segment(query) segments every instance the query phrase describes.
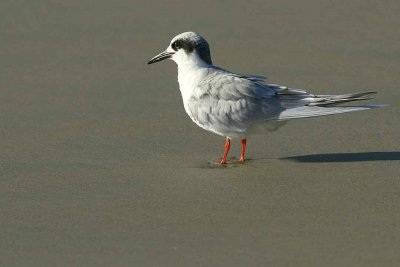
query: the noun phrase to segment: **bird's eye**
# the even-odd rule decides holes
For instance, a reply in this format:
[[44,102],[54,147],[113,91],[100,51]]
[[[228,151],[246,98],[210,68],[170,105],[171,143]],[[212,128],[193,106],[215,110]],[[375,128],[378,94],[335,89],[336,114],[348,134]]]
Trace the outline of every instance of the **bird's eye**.
[[173,50],[177,51],[177,50],[181,48],[181,46],[179,42],[178,41],[174,41],[176,42],[173,42],[171,46]]

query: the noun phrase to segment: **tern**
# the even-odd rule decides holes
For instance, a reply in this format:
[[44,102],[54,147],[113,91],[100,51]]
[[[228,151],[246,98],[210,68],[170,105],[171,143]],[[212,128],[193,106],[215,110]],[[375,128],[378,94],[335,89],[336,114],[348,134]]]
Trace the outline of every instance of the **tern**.
[[226,137],[225,150],[221,160],[217,163],[226,164],[231,143],[231,139],[241,140],[242,147],[239,162],[244,163],[247,137],[252,135],[275,130],[291,119],[314,117],[378,108],[383,105],[343,106],[337,105],[354,101],[371,99],[370,95],[377,92],[369,92],[340,95],[315,95],[300,89],[294,89],[279,85],[266,83],[266,77],[260,76],[242,75],[231,72],[213,65],[208,43],[200,34],[193,32],[184,32],[174,37],[165,51],[152,58],[147,64],[151,64],[166,59],[172,59],[178,66],[178,81],[185,111],[195,124],[206,130],[222,136]]

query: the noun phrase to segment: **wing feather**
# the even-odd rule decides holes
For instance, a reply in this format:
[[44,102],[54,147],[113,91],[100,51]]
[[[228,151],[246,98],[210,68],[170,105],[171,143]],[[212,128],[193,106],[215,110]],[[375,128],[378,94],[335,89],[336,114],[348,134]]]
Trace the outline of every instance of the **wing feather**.
[[[277,98],[275,89],[262,82],[264,79],[257,77],[240,76],[220,69],[214,69],[206,78],[199,82],[192,93],[192,97],[188,103],[188,108],[192,118],[198,125],[209,130],[212,128],[218,128],[217,131],[225,133],[233,130],[237,132],[244,132],[254,121],[268,118],[268,116],[276,116],[279,112],[283,110]],[[207,117],[204,113],[208,113]]]
[[371,99],[367,96],[375,92],[341,95],[315,95],[301,89],[294,89],[274,84],[267,84],[264,77],[254,76],[244,76],[232,73],[216,67],[208,71],[208,73],[195,87],[192,93],[192,96],[187,105],[189,115],[198,125],[208,130],[227,136],[232,132],[243,133],[256,121],[284,120],[289,119],[319,116],[341,113],[352,111],[369,109],[373,106],[337,107],[335,105],[346,102]]

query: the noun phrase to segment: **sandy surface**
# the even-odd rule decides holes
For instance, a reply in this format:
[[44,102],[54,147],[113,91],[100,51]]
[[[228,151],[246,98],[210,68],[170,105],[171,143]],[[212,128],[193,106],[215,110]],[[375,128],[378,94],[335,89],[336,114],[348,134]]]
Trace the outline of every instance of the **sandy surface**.
[[[400,262],[400,112],[399,64],[400,60],[399,1],[293,1],[203,1],[199,4],[185,4],[179,1],[53,1],[1,1],[0,6],[0,136],[0,266],[365,266],[399,266]],[[212,164],[223,153],[224,139],[198,128],[184,113],[176,79],[177,70],[173,61],[146,66],[147,60],[165,48],[173,36],[188,29],[198,31],[209,41],[215,63],[232,71],[265,75],[273,82],[322,94],[379,90],[375,103],[391,104],[383,109],[293,122],[273,134],[248,140],[248,161],[245,165],[231,164],[224,169]],[[239,144],[234,142],[231,157],[238,156]]]

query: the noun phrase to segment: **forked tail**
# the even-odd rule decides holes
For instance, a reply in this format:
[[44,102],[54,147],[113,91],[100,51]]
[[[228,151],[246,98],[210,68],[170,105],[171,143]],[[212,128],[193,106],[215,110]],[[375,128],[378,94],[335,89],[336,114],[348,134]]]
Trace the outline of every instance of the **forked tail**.
[[373,105],[351,106],[336,106],[339,104],[356,101],[373,99],[368,96],[377,92],[369,92],[353,94],[337,95],[316,95],[308,94],[307,92],[299,90],[288,89],[279,92],[279,96],[288,108],[279,114],[276,120],[283,120],[330,115],[356,111],[373,109],[385,106],[387,105]]

